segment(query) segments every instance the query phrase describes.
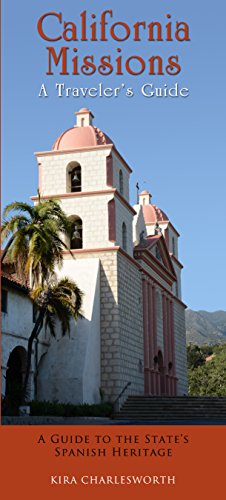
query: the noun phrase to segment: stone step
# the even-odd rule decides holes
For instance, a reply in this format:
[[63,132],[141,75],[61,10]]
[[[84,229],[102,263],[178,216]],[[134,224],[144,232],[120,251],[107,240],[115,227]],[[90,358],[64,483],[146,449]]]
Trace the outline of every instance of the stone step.
[[213,396],[203,397],[192,397],[185,396],[179,397],[157,396],[129,396],[120,410],[115,416],[115,418],[119,419],[154,420],[167,420],[172,419],[176,420],[197,419],[221,419],[226,420],[226,397],[217,397]]

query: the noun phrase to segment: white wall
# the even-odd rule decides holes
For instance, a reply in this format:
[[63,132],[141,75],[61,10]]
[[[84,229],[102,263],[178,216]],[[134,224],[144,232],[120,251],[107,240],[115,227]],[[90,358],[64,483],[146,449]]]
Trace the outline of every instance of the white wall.
[[103,190],[109,188],[106,183],[106,158],[110,153],[110,149],[98,149],[87,151],[74,151],[73,153],[44,155],[38,157],[38,162],[42,163],[42,180],[41,195],[63,194],[68,192],[67,177],[67,167],[70,162],[74,161],[80,164],[82,171],[82,192],[90,191]]
[[109,240],[108,221],[108,203],[112,198],[112,194],[104,194],[106,195],[83,196],[72,198],[63,198],[62,201],[61,206],[68,216],[75,215],[79,216],[81,218],[83,225],[83,248],[87,249],[109,247],[110,247],[114,244]]
[[57,400],[63,402],[81,403],[84,402],[93,403],[99,401],[100,376],[100,292],[99,259],[95,258],[93,259],[77,260],[71,259],[65,260],[63,268],[58,272],[58,276],[62,277],[66,275],[75,280],[80,289],[84,292],[82,311],[84,317],[76,322],[71,321],[71,330],[70,335],[63,338],[59,332],[56,339],[51,341],[51,345],[41,361],[39,369],[38,399]]

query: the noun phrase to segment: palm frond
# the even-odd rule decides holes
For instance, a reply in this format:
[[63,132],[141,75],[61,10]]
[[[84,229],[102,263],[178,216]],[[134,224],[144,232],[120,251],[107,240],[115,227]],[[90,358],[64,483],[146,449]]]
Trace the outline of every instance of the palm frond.
[[5,218],[11,211],[28,212],[31,217],[33,216],[34,208],[34,207],[24,202],[20,202],[14,201],[16,202],[12,202],[6,206],[3,212],[3,217]]
[[45,317],[45,330],[49,329],[51,335],[54,337],[56,336],[55,331],[55,322],[54,318],[53,313],[52,313],[48,311],[48,312]]

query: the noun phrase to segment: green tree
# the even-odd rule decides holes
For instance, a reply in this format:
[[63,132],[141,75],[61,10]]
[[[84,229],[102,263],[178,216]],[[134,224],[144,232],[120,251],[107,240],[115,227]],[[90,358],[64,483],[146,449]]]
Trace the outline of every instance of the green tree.
[[[190,366],[188,373],[189,394],[192,396],[198,396],[196,395],[204,396],[211,395],[222,396],[226,396],[226,344],[219,346],[211,346],[212,358],[208,360],[206,355],[205,362],[198,366]],[[203,351],[204,351],[203,355],[209,354],[208,350],[205,345]],[[200,347],[200,351],[202,351],[202,347]]]
[[63,250],[68,248],[64,241],[64,235],[69,236],[71,229],[71,223],[64,212],[61,208],[59,202],[55,200],[45,200],[39,202],[34,206],[21,202],[13,202],[6,206],[3,213],[3,222],[1,231],[2,235],[2,242],[6,241],[6,245],[3,251],[1,260],[3,262],[6,256],[9,261],[14,263],[17,273],[24,281],[29,277],[29,283],[31,288],[40,283],[44,284],[52,274],[56,265],[61,265],[63,258]]
[[196,368],[201,365],[205,362],[205,357],[200,347],[196,345],[190,344],[187,347],[187,356],[188,368]]
[[76,320],[79,315],[82,301],[82,292],[73,281],[65,277],[58,282],[49,282],[44,285],[39,285],[30,292],[31,297],[38,309],[37,318],[32,332],[28,341],[28,348],[26,370],[23,388],[22,400],[23,404],[26,400],[27,392],[27,387],[30,373],[33,341],[39,337],[38,336],[44,324],[46,328],[49,328],[50,333],[55,337],[55,323],[57,318],[60,322],[62,334],[63,335],[70,331],[70,321],[71,317]]
[[64,248],[69,250],[64,240],[64,236],[69,236],[71,231],[71,223],[56,200],[44,200],[37,203],[34,207],[22,202],[13,202],[6,207],[3,213],[4,218],[1,231],[2,235],[2,240],[7,242],[2,254],[2,262],[6,258],[15,265],[17,273],[24,281],[29,283],[31,298],[37,307],[37,319],[28,341],[28,349],[26,370],[22,393],[22,402],[25,402],[27,395],[27,387],[30,373],[33,342],[38,336],[44,324],[49,328],[51,334],[55,336],[55,318],[59,320],[63,335],[70,330],[70,317],[77,319],[81,307],[82,297],[82,292],[73,281],[68,278],[61,279],[58,283],[55,274],[55,267],[62,265]]

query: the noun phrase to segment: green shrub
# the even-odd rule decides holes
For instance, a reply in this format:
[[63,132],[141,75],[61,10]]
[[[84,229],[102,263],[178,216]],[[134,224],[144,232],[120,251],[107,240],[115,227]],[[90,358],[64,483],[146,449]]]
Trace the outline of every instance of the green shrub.
[[92,405],[85,403],[76,405],[68,403],[63,403],[44,401],[32,401],[30,404],[32,416],[49,416],[72,417],[79,417],[83,416],[88,417],[88,416],[99,417],[111,417],[113,411],[113,407],[111,403],[91,404]]

